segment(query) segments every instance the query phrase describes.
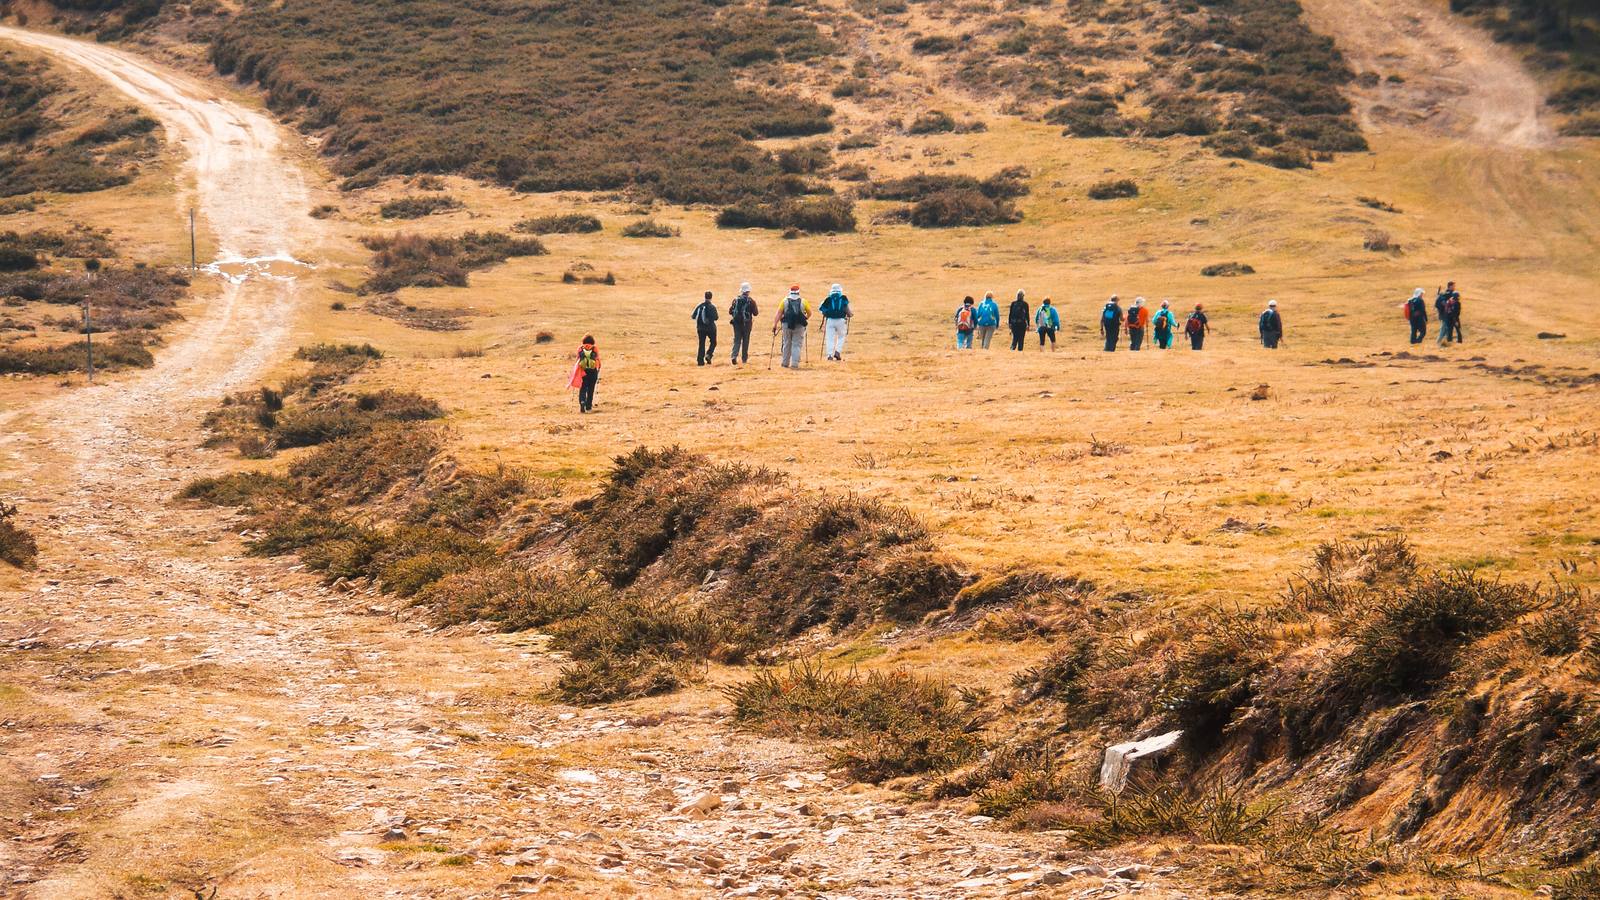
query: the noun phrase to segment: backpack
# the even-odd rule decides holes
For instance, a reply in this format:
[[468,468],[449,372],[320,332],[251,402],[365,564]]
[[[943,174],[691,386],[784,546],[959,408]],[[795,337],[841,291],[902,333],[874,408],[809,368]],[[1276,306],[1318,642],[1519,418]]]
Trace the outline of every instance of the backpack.
[[1446,314],[1452,317],[1459,316],[1461,305],[1459,297],[1451,295],[1446,301],[1445,308]]
[[730,320],[739,323],[749,322],[754,316],[751,310],[752,302],[750,298],[742,295],[734,301],[730,311]]
[[804,327],[809,322],[805,314],[802,300],[797,299],[786,299],[783,310],[782,319],[784,326],[789,328]]
[[1119,311],[1114,307],[1106,307],[1102,315],[1103,328],[1110,328],[1115,326],[1119,318]]
[[1172,317],[1169,310],[1163,309],[1157,313],[1153,320],[1154,330],[1165,333],[1170,331],[1173,323]]
[[958,330],[964,332],[973,330],[974,326],[973,312],[973,308],[968,306],[964,306],[958,311],[957,320],[957,324]]
[[589,348],[584,348],[579,351],[577,364],[579,369],[586,371],[590,371],[598,369],[598,361],[596,351]]
[[1185,329],[1186,334],[1193,336],[1201,334],[1204,329],[1204,323],[1198,313],[1194,313],[1188,318]]

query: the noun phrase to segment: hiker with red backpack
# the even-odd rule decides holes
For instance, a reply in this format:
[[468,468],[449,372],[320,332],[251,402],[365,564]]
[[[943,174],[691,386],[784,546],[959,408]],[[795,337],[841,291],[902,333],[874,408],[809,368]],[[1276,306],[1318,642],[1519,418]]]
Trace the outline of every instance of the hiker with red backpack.
[[1165,350],[1171,347],[1176,326],[1176,320],[1169,301],[1162,301],[1161,307],[1152,319],[1153,335],[1155,342],[1159,349]]
[[1134,303],[1128,310],[1126,316],[1126,326],[1130,341],[1130,351],[1137,352],[1142,349],[1144,337],[1150,318],[1150,313],[1143,297],[1136,297]]
[[1185,332],[1191,343],[1191,350],[1198,351],[1203,349],[1205,339],[1209,332],[1209,320],[1203,309],[1203,304],[1197,303],[1186,321]]
[[956,312],[955,316],[957,349],[972,349],[974,332],[976,328],[976,310],[974,306],[974,299],[971,295],[964,297],[962,305]]
[[1419,344],[1425,339],[1428,321],[1426,305],[1424,298],[1424,289],[1419,287],[1415,290],[1413,295],[1401,306],[1410,326],[1410,343],[1414,345]]
[[1112,295],[1101,313],[1100,326],[1101,332],[1105,339],[1105,352],[1114,352],[1117,347],[1124,320],[1124,316],[1117,295]]
[[569,387],[577,388],[581,414],[593,411],[594,396],[601,365],[595,341],[592,335],[585,335],[578,351]]

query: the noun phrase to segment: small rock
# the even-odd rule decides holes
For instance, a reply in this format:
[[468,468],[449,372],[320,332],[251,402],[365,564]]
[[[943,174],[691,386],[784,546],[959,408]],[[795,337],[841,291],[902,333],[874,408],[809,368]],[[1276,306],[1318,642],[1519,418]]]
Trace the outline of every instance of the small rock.
[[1148,867],[1140,864],[1131,864],[1126,866],[1120,867],[1111,871],[1111,876],[1125,881],[1137,881],[1139,876],[1144,872],[1148,871]]
[[711,792],[707,792],[678,807],[675,811],[680,814],[694,815],[703,817],[722,806],[722,801],[719,795]]
[[384,832],[383,839],[386,841],[403,841],[407,839],[407,834],[403,829],[396,827],[391,827]]

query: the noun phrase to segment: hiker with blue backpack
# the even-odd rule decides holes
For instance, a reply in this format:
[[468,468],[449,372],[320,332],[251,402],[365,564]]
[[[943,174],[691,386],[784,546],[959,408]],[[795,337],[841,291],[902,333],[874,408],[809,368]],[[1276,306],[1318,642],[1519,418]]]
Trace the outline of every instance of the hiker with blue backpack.
[[1102,310],[1100,321],[1101,332],[1105,339],[1105,352],[1114,352],[1117,347],[1124,319],[1123,311],[1119,304],[1119,299],[1117,295],[1113,295]]
[[999,324],[1000,318],[1000,311],[991,291],[986,292],[983,301],[978,304],[976,314],[976,332],[980,346],[984,349],[989,349],[992,338]]
[[974,299],[970,295],[963,298],[962,304],[957,310],[955,315],[956,335],[956,349],[971,349],[973,345],[973,333],[976,328],[976,311],[974,305]]
[[1153,338],[1157,347],[1163,351],[1171,347],[1176,326],[1175,316],[1170,307],[1170,301],[1162,301],[1160,308],[1152,319]]
[[1052,305],[1051,298],[1045,297],[1035,315],[1035,324],[1039,340],[1039,347],[1042,352],[1047,336],[1049,340],[1052,352],[1054,352],[1056,343],[1056,336],[1060,326],[1059,310]]
[[842,361],[842,354],[849,327],[849,321],[853,316],[849,299],[844,293],[840,284],[833,284],[829,294],[820,305],[819,310],[824,319],[825,359],[832,361]]
[[1266,308],[1259,318],[1258,327],[1262,345],[1268,349],[1278,349],[1284,334],[1284,322],[1277,308],[1277,300],[1269,300]]

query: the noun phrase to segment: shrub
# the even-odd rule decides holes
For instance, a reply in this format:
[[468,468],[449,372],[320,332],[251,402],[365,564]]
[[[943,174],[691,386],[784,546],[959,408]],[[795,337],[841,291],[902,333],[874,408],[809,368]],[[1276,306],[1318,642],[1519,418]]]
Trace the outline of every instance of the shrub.
[[1202,268],[1200,274],[1205,277],[1235,277],[1255,274],[1255,270],[1251,265],[1234,262],[1207,265]]
[[512,227],[517,232],[540,235],[551,234],[570,234],[598,232],[602,230],[602,224],[598,218],[592,215],[574,213],[570,214],[543,216],[521,221]]
[[467,232],[455,238],[427,236],[405,233],[389,236],[369,236],[362,241],[374,254],[370,267],[373,273],[361,286],[359,293],[386,293],[409,287],[429,288],[450,286],[461,287],[467,284],[468,272],[501,263],[510,258],[543,255],[549,251],[535,238],[515,238],[500,232]]
[[810,233],[829,233],[852,232],[856,227],[853,204],[847,199],[835,197],[805,200],[787,200],[770,203],[747,201],[722,210],[716,219],[718,227],[743,228],[793,229]]
[[245,507],[253,505],[259,498],[280,499],[290,497],[293,492],[293,484],[283,477],[259,472],[243,472],[217,477],[203,477],[190,482],[177,495],[179,499],[195,500],[212,505],[228,507]]
[[800,735],[835,740],[834,759],[861,780],[878,781],[907,775],[950,770],[975,758],[982,747],[975,710],[948,685],[900,670],[867,674],[827,672],[815,663],[803,662],[782,671],[764,671],[723,691],[733,706],[735,722],[746,728],[780,736]]
[[1389,233],[1379,230],[1371,230],[1366,233],[1363,239],[1363,248],[1371,252],[1390,253],[1401,253],[1401,246],[1395,241]]
[[[11,373],[38,375],[59,375],[86,370],[86,353],[84,343],[77,342],[71,344],[21,349],[11,346],[0,347],[0,374]],[[141,339],[131,336],[119,336],[109,341],[96,341],[94,347],[94,364],[97,371],[113,371],[128,368],[148,368],[154,365],[154,357]]]
[[6,272],[27,271],[39,268],[40,261],[35,253],[30,250],[7,244],[0,244],[0,272]]
[[944,54],[954,51],[958,45],[955,39],[945,35],[929,35],[916,38],[912,43],[911,48],[914,53],[926,55],[935,54]]
[[1009,201],[992,199],[980,191],[959,189],[939,192],[917,202],[911,209],[910,222],[914,227],[930,228],[1011,224],[1021,221],[1023,216]]
[[31,569],[35,565],[38,549],[37,542],[31,534],[16,524],[15,519],[18,509],[14,506],[0,500],[0,560],[16,568]]
[[1132,198],[1139,196],[1139,189],[1136,183],[1130,179],[1117,179],[1099,182],[1091,187],[1088,191],[1089,198],[1096,200],[1106,200]]
[[621,231],[622,237],[637,238],[672,238],[680,235],[680,229],[663,223],[659,223],[652,219],[646,218],[635,221],[624,227]]
[[463,204],[455,198],[447,196],[418,196],[401,198],[385,203],[380,208],[380,217],[387,219],[418,219],[439,212],[450,211],[462,208]]
[[934,110],[926,112],[916,118],[907,129],[908,133],[915,135],[949,133],[957,130],[957,121],[946,112]]

